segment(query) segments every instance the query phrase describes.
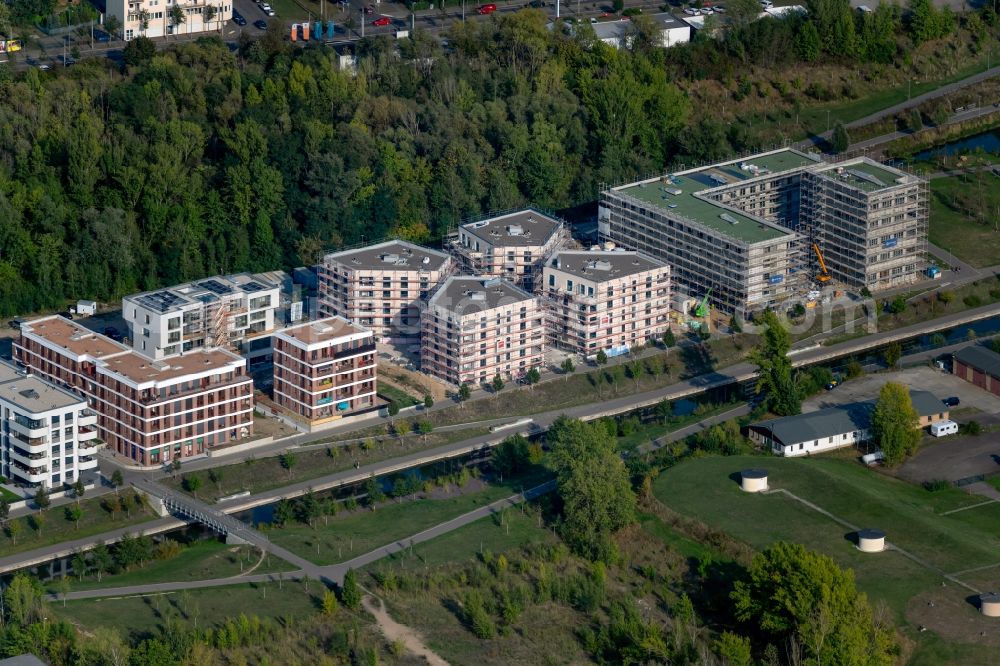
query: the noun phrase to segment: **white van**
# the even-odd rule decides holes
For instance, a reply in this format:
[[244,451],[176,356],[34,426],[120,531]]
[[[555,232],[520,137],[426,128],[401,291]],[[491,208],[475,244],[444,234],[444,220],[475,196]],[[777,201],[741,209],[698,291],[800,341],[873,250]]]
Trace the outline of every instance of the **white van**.
[[959,426],[956,422],[949,420],[944,420],[930,424],[930,433],[936,437],[941,437],[958,433]]

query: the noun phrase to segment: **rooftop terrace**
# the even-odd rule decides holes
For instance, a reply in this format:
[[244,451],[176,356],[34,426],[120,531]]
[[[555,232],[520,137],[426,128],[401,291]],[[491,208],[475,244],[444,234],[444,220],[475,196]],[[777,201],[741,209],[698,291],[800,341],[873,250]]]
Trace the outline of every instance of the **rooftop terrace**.
[[867,159],[836,164],[819,171],[825,175],[836,178],[865,191],[876,191],[898,185],[900,179],[910,180],[910,176],[904,172],[879,164]]
[[92,331],[61,316],[55,315],[23,323],[21,330],[23,334],[36,336],[47,341],[51,344],[64,349],[76,357],[88,356],[94,359],[100,359],[130,351],[130,348]]
[[677,173],[667,177],[620,187],[614,190],[698,223],[741,242],[749,244],[776,239],[792,234],[791,232],[759,218],[747,215],[696,195],[700,192],[766,175],[816,165],[816,158],[790,149],[783,149],[744,160],[735,160]]
[[352,336],[356,338],[368,337],[372,335],[371,331],[353,324],[341,317],[330,317],[319,320],[281,329],[276,335],[287,339],[292,342],[306,345],[327,342],[341,341]]

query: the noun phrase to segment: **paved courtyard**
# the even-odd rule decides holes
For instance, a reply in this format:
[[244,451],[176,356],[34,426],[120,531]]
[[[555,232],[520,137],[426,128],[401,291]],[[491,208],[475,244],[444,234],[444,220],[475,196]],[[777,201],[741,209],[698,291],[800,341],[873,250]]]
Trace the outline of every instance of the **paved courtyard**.
[[[941,399],[954,396],[960,398],[961,403],[959,409],[972,407],[987,415],[992,414],[1000,414],[1000,399],[993,395],[949,373],[927,366],[922,366],[903,370],[866,375],[849,381],[831,391],[825,391],[803,402],[803,412],[853,402],[878,398],[879,389],[888,381],[894,381],[908,386],[913,389],[929,391]],[[976,419],[981,420],[977,414]]]

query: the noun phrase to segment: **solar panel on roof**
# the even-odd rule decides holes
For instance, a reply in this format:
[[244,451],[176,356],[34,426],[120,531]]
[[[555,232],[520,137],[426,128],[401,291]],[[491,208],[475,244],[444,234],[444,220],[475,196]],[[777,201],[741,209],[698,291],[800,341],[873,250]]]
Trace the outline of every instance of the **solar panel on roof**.
[[211,279],[196,283],[201,287],[213,293],[220,295],[228,294],[232,292],[232,288],[231,287],[220,282],[217,280]]
[[138,302],[147,308],[161,313],[167,311],[178,303],[186,302],[186,298],[169,291],[160,291],[147,294],[138,299]]
[[257,282],[252,281],[243,285],[243,290],[248,293],[255,293],[266,289],[268,288]]

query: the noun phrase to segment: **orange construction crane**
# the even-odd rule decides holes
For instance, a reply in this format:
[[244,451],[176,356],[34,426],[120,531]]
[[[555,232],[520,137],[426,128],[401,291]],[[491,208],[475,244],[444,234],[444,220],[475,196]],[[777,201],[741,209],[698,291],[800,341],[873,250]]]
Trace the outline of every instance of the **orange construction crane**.
[[824,283],[828,282],[831,278],[824,260],[818,245],[814,243],[812,247],[818,259],[820,265],[821,271],[815,278],[818,282]]

